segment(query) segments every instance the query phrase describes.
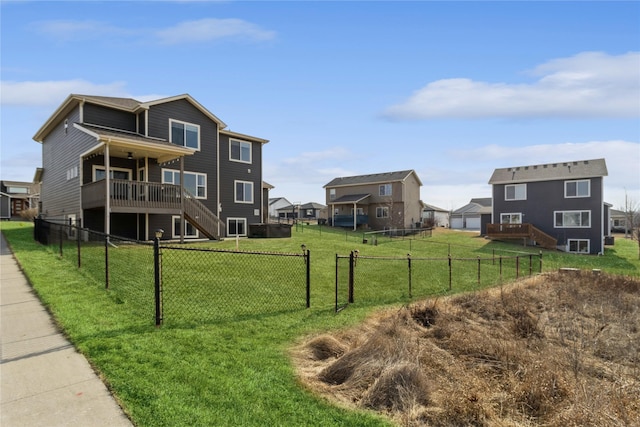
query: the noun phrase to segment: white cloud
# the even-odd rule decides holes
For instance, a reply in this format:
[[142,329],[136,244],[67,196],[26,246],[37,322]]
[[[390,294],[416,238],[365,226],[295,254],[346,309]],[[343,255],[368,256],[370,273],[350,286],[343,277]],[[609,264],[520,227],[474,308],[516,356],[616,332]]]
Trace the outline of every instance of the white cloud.
[[132,98],[142,101],[160,99],[167,96],[155,94],[133,95],[126,89],[126,82],[120,81],[102,84],[95,83],[81,79],[73,79],[69,80],[49,81],[25,81],[21,82],[11,81],[0,81],[0,101],[3,106],[14,106],[57,107],[70,94],[86,94],[90,95]]
[[247,40],[261,41],[273,39],[276,36],[274,31],[265,30],[254,24],[240,19],[223,19],[208,18],[199,20],[182,22],[172,27],[157,31],[154,33],[162,44],[174,44],[211,41],[226,38],[239,38]]
[[58,106],[70,93],[112,96],[128,96],[126,91],[124,82],[116,82],[105,84],[98,84],[80,79],[71,79],[73,80],[50,81],[25,81],[21,82],[11,81],[0,81],[1,105],[24,106]]
[[384,114],[388,118],[401,120],[412,119],[516,117],[579,118],[604,117],[640,117],[640,79],[637,74],[640,63],[640,52],[631,52],[616,56],[598,52],[584,52],[568,58],[555,59],[540,65],[529,73],[539,80],[526,84],[491,83],[462,78],[445,79],[432,82],[417,91],[403,103],[389,107]]
[[113,26],[107,23],[91,20],[82,21],[62,20],[53,20],[49,21],[40,21],[32,23],[30,27],[36,31],[42,33],[59,41],[68,41],[78,39],[101,39],[105,37],[124,36],[130,36],[135,34],[139,31],[130,30],[125,28]]

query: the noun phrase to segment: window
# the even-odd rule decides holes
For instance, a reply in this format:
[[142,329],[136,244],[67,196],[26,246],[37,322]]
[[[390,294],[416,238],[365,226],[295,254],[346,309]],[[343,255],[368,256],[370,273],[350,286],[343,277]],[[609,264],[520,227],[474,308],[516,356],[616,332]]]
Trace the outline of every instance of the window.
[[[112,179],[131,180],[131,169],[124,169],[118,168],[112,167],[114,168],[110,168],[110,178]],[[106,178],[105,167],[103,166],[99,166],[93,165],[93,180],[98,181]]]
[[75,166],[67,170],[66,174],[67,180],[70,180],[74,178],[78,177],[78,166]]
[[554,211],[555,219],[555,228],[590,228],[590,211]]
[[590,197],[590,180],[579,180],[577,181],[565,181],[565,198]]
[[[364,209],[362,208],[357,208],[356,211],[356,215],[364,215]],[[354,211],[354,210],[355,209],[351,208],[350,214],[353,215]]]
[[246,224],[247,220],[244,218],[227,218],[227,228],[229,236],[244,236],[247,234],[246,229]]
[[590,241],[587,239],[568,239],[568,251],[578,253],[590,253]]
[[235,203],[253,203],[253,183],[251,182],[239,181],[235,181]]
[[171,120],[170,121],[170,141],[174,144],[198,150],[200,149],[199,126],[193,124]]
[[329,192],[329,199],[331,200],[335,200],[336,196],[336,189],[330,189]]
[[314,209],[307,209],[306,212],[306,216],[311,217],[309,216],[313,216],[315,212],[314,213]]
[[7,193],[22,194],[28,194],[29,192],[28,188],[26,187],[8,187],[7,191],[9,192]]
[[514,184],[512,185],[505,185],[505,200],[507,201],[522,200],[526,200],[526,184]]
[[252,163],[251,148],[252,148],[251,143],[232,139],[230,142],[230,160],[235,161],[247,163]]
[[[184,171],[184,188],[197,198],[206,199],[207,197],[206,183],[207,179],[206,174],[190,172]],[[180,185],[180,171],[168,169],[162,169],[162,183],[177,185]]]
[[376,207],[376,217],[379,218],[388,218],[389,216],[389,208],[387,207]]
[[520,213],[504,213],[500,214],[500,223],[503,224],[521,224],[522,222],[522,214]]
[[[195,238],[199,237],[199,233],[197,229],[185,219],[184,224],[185,228],[184,235],[186,237]],[[180,222],[180,216],[172,216],[173,221],[172,226],[172,238],[179,238],[181,233]]]
[[389,184],[383,184],[379,186],[379,196],[391,196],[392,194],[392,186],[389,182]]

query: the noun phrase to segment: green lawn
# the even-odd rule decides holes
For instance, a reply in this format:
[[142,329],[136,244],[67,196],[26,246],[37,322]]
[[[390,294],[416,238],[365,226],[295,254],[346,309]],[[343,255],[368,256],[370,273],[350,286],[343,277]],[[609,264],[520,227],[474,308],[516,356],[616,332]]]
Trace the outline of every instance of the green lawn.
[[[147,308],[153,271],[148,249],[120,248],[109,252],[112,263],[110,289],[104,289],[104,268],[97,259],[83,258],[82,269],[76,269],[73,252],[66,249],[61,260],[52,249],[34,243],[32,225],[25,223],[2,223],[2,230],[43,303],[48,306],[67,335],[102,375],[135,424],[139,426],[191,426],[196,425],[289,426],[293,425],[360,426],[389,425],[386,421],[372,413],[342,409],[310,394],[298,382],[287,355],[292,345],[307,335],[356,324],[383,303],[409,301],[405,275],[406,261],[389,260],[384,264],[363,258],[369,256],[401,257],[411,253],[412,257],[446,258],[449,251],[457,258],[469,258],[470,268],[459,269],[460,275],[454,277],[453,292],[478,289],[475,271],[476,259],[513,255],[516,250],[538,254],[536,249],[488,241],[469,234],[438,230],[431,239],[380,241],[377,246],[362,244],[362,233],[349,233],[311,226],[294,228],[292,239],[261,239],[239,240],[239,248],[245,250],[299,252],[304,243],[311,253],[311,307],[199,324],[168,323],[157,329]],[[616,245],[603,256],[578,256],[545,251],[543,255],[543,269],[548,270],[560,267],[599,268],[608,272],[640,276],[636,242],[616,238]],[[338,314],[334,314],[335,254],[346,255],[356,248],[363,259],[358,259],[355,303]],[[413,267],[412,294],[423,295],[448,293],[448,274],[415,260]],[[493,285],[498,276],[487,273],[496,270],[492,261],[483,261],[481,287]],[[130,283],[146,303],[137,305],[135,294],[121,292],[122,283]],[[201,246],[235,249],[236,240],[206,244]]]

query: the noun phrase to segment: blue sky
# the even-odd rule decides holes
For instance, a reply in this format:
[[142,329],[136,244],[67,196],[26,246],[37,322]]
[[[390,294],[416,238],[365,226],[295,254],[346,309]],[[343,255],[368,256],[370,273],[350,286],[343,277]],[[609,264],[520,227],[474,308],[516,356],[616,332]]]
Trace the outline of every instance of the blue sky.
[[270,140],[264,148],[263,179],[275,186],[271,197],[285,197],[292,202],[325,202],[322,186],[335,177],[414,169],[423,182],[421,200],[448,210],[466,204],[472,197],[490,197],[489,178],[495,168],[605,158],[610,175],[605,179],[605,199],[620,209],[626,195],[640,203],[640,2],[455,2],[286,2],[217,2],[191,1],[161,2],[39,2],[1,1],[1,129],[1,179],[30,181],[41,162],[41,147],[31,137],[70,93],[131,97],[141,101],[188,93],[225,122],[230,130]]

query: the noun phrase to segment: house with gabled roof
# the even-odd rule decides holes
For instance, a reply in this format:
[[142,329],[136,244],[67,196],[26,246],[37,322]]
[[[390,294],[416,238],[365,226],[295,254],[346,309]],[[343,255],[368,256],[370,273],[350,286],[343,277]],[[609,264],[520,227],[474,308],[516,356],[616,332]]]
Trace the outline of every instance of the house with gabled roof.
[[8,220],[16,218],[20,218],[23,212],[30,209],[37,209],[39,204],[40,194],[40,178],[41,168],[37,168],[33,182],[16,181],[4,180],[0,181],[0,219]]
[[486,225],[491,222],[491,214],[492,198],[472,198],[469,203],[455,210],[451,213],[450,226],[453,229],[478,231],[482,234],[485,234],[486,230]]
[[605,159],[595,159],[503,168],[495,169],[489,181],[492,186],[493,201],[492,214],[492,222],[488,227],[487,236],[498,239],[517,238],[548,248],[577,253],[600,254],[604,252],[604,238],[609,235],[609,205],[603,201],[604,177],[608,175]]
[[399,171],[335,178],[324,186],[326,193],[326,204],[329,208],[328,217],[330,225],[355,229],[359,227],[378,230],[389,229],[408,229],[418,227],[421,221],[422,204],[420,200],[420,188],[423,184],[414,170]]
[[260,223],[266,202],[262,200],[268,192],[262,180],[262,149],[268,140],[227,130],[224,122],[187,94],[145,102],[126,98],[70,94],[34,135],[33,139],[42,145],[43,169],[41,195],[41,214],[45,219],[57,221],[74,221],[85,227],[112,234],[143,240],[151,239],[157,229],[165,230],[163,238],[222,238],[226,236],[246,236],[250,223]]
[[448,228],[450,225],[450,216],[451,212],[445,209],[432,205],[422,202],[422,217],[423,225],[426,225],[434,227],[443,227]]

